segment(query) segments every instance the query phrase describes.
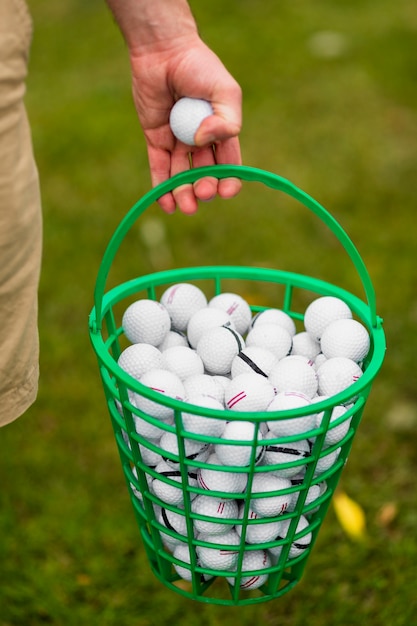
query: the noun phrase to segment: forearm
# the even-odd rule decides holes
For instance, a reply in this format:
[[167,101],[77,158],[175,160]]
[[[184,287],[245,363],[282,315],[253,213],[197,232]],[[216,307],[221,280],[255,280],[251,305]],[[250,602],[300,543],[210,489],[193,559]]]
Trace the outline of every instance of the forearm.
[[196,24],[187,1],[183,0],[107,0],[108,5],[123,35],[131,53],[139,52],[144,49],[153,48],[159,48],[166,49],[181,37],[194,36],[197,32]]

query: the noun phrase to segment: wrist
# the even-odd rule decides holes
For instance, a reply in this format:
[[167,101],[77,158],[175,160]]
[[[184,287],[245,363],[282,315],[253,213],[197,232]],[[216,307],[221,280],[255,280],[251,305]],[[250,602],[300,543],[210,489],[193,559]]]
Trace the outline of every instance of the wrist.
[[135,56],[145,53],[169,50],[185,37],[192,37],[198,34],[196,23],[186,0],[106,0],[121,30],[131,54]]

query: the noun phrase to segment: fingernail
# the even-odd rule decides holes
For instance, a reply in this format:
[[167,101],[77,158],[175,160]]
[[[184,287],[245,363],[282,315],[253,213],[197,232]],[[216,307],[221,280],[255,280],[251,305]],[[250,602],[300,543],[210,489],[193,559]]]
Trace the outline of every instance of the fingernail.
[[210,145],[214,143],[215,143],[216,139],[215,135],[211,134],[201,137],[199,137],[198,132],[196,136],[195,135],[195,140],[196,146],[200,147]]

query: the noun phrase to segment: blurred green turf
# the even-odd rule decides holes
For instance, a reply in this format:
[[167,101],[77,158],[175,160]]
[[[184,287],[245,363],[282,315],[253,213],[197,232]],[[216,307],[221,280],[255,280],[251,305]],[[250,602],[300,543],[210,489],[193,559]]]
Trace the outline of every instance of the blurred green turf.
[[[331,508],[300,585],[282,599],[253,608],[227,609],[190,602],[165,589],[150,573],[125,489],[87,329],[96,272],[107,241],[122,215],[150,187],[145,147],[131,99],[126,48],[102,0],[30,0],[35,26],[27,99],[42,187],[44,214],[44,259],[40,290],[41,384],[38,402],[25,416],[0,432],[0,626],[79,625],[157,626],[181,621],[198,626],[262,624],[286,626],[366,624],[370,626],[400,626],[417,623],[415,580],[417,555],[416,464],[417,399],[415,371],[417,307],[417,281],[415,212],[417,139],[416,57],[417,7],[413,1],[329,0],[244,0],[191,2],[203,35],[244,88],[244,122],[241,140],[245,163],[284,175],[323,203],[344,226],[364,258],[376,288],[379,315],[384,316],[388,345],[386,364],[376,381],[341,484],[364,509],[367,520],[367,538],[359,545],[345,536]],[[131,234],[111,279],[115,282],[164,267],[224,263],[265,265],[314,274],[356,289],[356,276],[334,241],[313,219],[268,195],[245,189],[240,197],[226,204],[217,202],[203,206],[195,217],[165,216],[154,208]],[[146,232],[156,228],[166,240],[159,250],[146,243]]]

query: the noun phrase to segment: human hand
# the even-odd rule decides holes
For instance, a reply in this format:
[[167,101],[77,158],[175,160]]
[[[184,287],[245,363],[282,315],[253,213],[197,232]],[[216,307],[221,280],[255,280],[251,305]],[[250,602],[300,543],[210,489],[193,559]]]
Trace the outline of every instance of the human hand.
[[[240,144],[238,137],[241,127],[241,89],[216,55],[202,42],[197,33],[191,33],[163,43],[158,42],[158,46],[149,46],[131,51],[131,58],[133,98],[146,141],[152,182],[154,186],[186,169],[220,163],[241,164]],[[168,213],[174,212],[177,205],[186,215],[197,212],[198,201],[207,201],[218,195],[223,198],[231,198],[240,191],[241,185],[239,179],[231,178],[219,180],[212,177],[205,177],[192,184],[184,185],[161,197],[158,201],[163,210]],[[203,121],[195,136],[196,146],[188,146],[175,138],[169,126],[169,114],[176,100],[184,96],[200,98],[210,101],[214,114]]]

